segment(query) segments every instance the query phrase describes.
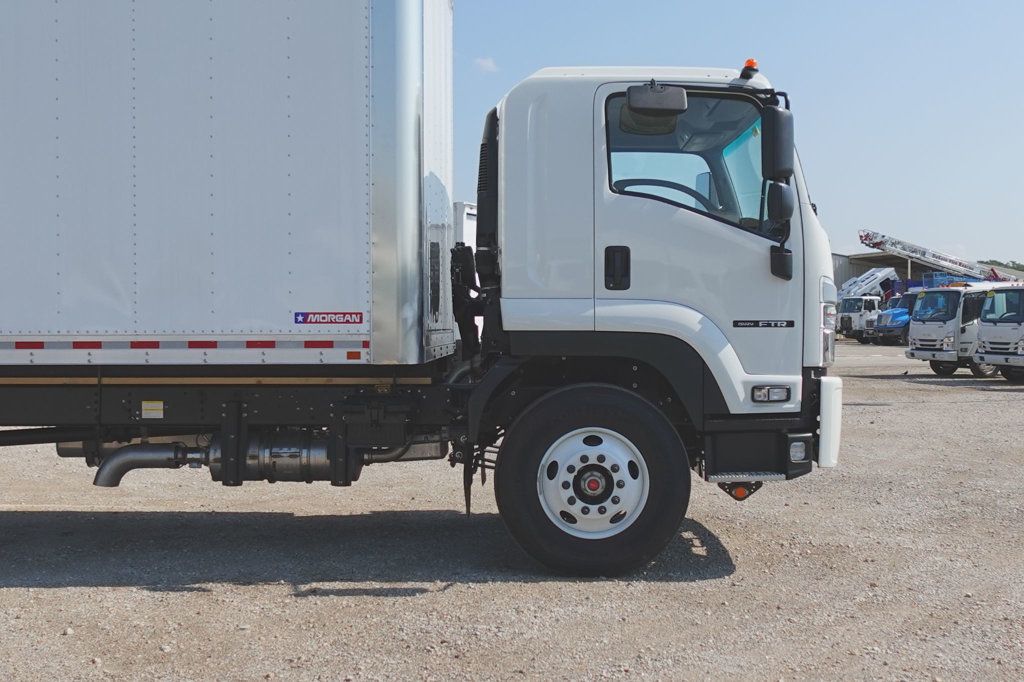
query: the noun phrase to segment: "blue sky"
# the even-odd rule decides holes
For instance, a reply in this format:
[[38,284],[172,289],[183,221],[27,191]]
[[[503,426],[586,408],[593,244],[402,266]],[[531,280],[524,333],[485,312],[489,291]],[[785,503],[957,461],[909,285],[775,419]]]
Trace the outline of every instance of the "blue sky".
[[746,57],[756,57],[773,85],[792,94],[799,148],[811,193],[836,252],[861,252],[856,230],[869,228],[966,257],[1024,260],[1021,200],[1024,190],[1024,48],[1024,2],[693,2],[677,0],[456,0],[456,188],[456,199],[475,201],[476,161],[484,115],[516,83],[544,65],[618,65],[740,66]]

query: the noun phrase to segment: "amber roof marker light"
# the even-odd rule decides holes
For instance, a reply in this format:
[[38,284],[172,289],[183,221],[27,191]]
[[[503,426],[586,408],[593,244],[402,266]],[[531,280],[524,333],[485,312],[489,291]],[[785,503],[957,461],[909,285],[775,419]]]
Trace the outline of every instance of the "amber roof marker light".
[[740,77],[743,79],[748,80],[759,72],[759,64],[757,59],[753,58],[748,58],[744,63]]

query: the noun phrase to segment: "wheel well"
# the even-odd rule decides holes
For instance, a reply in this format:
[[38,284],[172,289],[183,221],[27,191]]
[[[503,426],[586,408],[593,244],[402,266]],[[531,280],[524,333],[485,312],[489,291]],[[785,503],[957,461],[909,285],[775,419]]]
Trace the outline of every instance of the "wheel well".
[[681,397],[666,377],[650,364],[634,359],[618,357],[571,357],[532,357],[521,363],[516,371],[506,378],[491,394],[481,415],[478,441],[484,445],[490,445],[498,439],[519,414],[541,397],[553,391],[577,384],[590,384],[601,383],[616,386],[637,394],[658,408],[678,432],[692,460],[699,451],[698,430],[694,420]]

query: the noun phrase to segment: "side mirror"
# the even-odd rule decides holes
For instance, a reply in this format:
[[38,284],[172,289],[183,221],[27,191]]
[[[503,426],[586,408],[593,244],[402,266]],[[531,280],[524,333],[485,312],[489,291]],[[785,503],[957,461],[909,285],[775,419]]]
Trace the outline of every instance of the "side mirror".
[[762,174],[765,179],[776,181],[784,181],[792,177],[795,171],[795,156],[794,147],[795,143],[792,112],[776,106],[767,106],[762,111],[763,134],[762,149]]
[[627,100],[628,108],[633,112],[646,115],[677,115],[687,111],[688,103],[686,90],[682,86],[661,84],[652,80],[649,84],[627,87]]
[[792,187],[783,183],[773,181],[768,184],[767,195],[767,217],[774,222],[785,222],[790,220],[795,212],[796,205],[795,194]]

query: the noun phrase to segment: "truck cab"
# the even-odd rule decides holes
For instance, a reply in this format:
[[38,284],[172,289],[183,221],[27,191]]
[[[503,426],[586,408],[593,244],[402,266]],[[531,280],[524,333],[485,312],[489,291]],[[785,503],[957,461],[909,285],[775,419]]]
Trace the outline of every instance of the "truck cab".
[[867,334],[869,320],[873,320],[877,316],[882,304],[882,299],[878,296],[852,296],[843,298],[839,310],[839,331],[847,338],[854,339],[863,344],[869,344],[871,339]]
[[988,363],[977,363],[974,358],[978,342],[979,320],[987,294],[992,285],[987,283],[957,283],[944,287],[923,289],[917,293],[917,299],[911,319],[909,337],[909,348],[905,353],[906,357],[929,362],[931,370],[939,376],[952,376],[960,368],[969,368],[975,377],[990,377],[998,371],[996,367]]
[[978,342],[974,360],[978,364],[996,365],[1004,377],[1014,383],[1024,383],[1024,287],[1020,284],[1007,284],[989,290],[986,294],[978,326]]
[[919,288],[913,288],[895,299],[888,309],[878,315],[875,325],[875,332],[881,344],[889,344],[908,345],[909,339],[910,319],[916,305]]

